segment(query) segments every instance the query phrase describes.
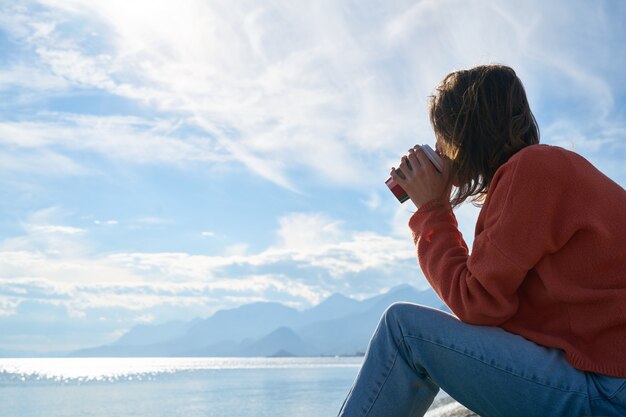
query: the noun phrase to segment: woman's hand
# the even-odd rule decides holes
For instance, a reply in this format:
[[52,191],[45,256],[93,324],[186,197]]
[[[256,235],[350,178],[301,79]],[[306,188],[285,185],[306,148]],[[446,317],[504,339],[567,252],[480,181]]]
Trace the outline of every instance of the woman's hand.
[[391,176],[395,182],[401,186],[406,192],[418,209],[423,205],[434,200],[440,200],[445,202],[449,202],[451,189],[448,179],[450,171],[450,160],[442,156],[443,166],[443,173],[438,172],[420,146],[416,146],[408,151],[408,155],[402,157],[399,168],[405,178],[402,178],[397,172],[394,166],[391,170]]

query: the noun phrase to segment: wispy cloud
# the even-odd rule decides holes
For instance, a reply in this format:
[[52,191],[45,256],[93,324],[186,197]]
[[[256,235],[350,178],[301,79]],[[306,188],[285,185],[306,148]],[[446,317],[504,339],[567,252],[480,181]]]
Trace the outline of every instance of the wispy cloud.
[[94,224],[99,225],[111,226],[118,225],[120,221],[111,219],[112,220],[94,220]]
[[170,220],[165,218],[153,216],[145,216],[143,217],[139,217],[133,220],[135,223],[147,225],[162,225],[167,224],[173,222]]
[[69,226],[55,225],[28,225],[27,228],[31,233],[56,234],[63,234],[72,235],[83,234],[87,230],[83,229]]
[[[570,29],[577,26],[576,19],[582,16],[592,27],[609,20],[605,6],[587,6],[584,14],[539,7],[533,3],[512,6],[504,2],[463,4],[463,13],[449,13],[461,6],[459,1],[427,1],[408,6],[390,5],[383,14],[370,14],[365,7],[332,2],[294,7],[279,3],[255,5],[232,1],[227,8],[191,0],[183,6],[165,1],[138,2],[75,0],[45,1],[46,11],[39,14],[9,8],[3,13],[20,17],[9,27],[36,51],[40,66],[49,67],[50,77],[62,79],[74,87],[96,88],[178,115],[181,123],[199,126],[208,137],[178,140],[159,133],[150,156],[138,151],[146,145],[136,119],[64,120],[63,136],[76,137],[78,132],[89,148],[124,160],[169,162],[176,158],[222,162],[237,160],[255,174],[289,189],[298,189],[289,173],[304,170],[330,183],[357,186],[379,181],[379,173],[371,167],[387,170],[386,159],[403,151],[407,143],[433,141],[424,112],[425,99],[441,76],[453,68],[497,60],[515,66],[535,97],[558,93],[561,88],[593,103],[593,114],[605,118],[612,112],[614,100],[607,74],[591,71],[608,58],[602,46],[591,48],[596,62],[592,67],[579,66],[571,45],[555,50],[560,34],[550,28],[555,25]],[[86,19],[94,23],[96,29],[69,29],[57,23]],[[107,133],[106,138],[84,128],[93,123]],[[546,73],[563,81],[546,85],[542,79]],[[96,39],[102,47],[95,51],[87,49]],[[394,71],[385,65],[394,61]]]
[[[414,110],[386,97],[385,84],[375,78],[375,70],[362,70],[363,65],[378,59],[344,28],[344,19],[338,14],[321,29],[306,17],[310,12],[315,16],[334,15],[327,10],[274,9],[263,7],[248,9],[241,4],[228,9],[208,8],[203,2],[190,2],[189,8],[180,8],[166,2],[151,2],[150,18],[144,18],[143,5],[112,2],[46,2],[48,6],[62,9],[70,13],[84,13],[101,19],[108,31],[102,35],[114,40],[114,48],[93,56],[73,43],[59,49],[56,39],[65,35],[60,29],[51,29],[48,38],[35,37],[39,59],[49,67],[51,72],[77,86],[95,87],[189,117],[186,121],[198,125],[217,141],[218,145],[256,174],[288,188],[294,188],[286,173],[299,167],[307,169],[328,181],[346,184],[360,184],[373,179],[365,168],[369,151],[384,149],[383,136],[388,144],[416,131],[411,121]],[[173,20],[183,22],[186,29],[169,31]],[[30,21],[24,25],[32,28],[36,22]]]
[[[221,256],[193,255],[186,253],[113,253],[105,256],[53,250],[58,240],[40,240],[40,234],[62,235],[70,240],[84,234],[84,229],[68,226],[29,223],[25,225],[26,236],[5,240],[0,261],[0,279],[3,283],[2,295],[5,299],[4,315],[17,306],[15,299],[34,299],[65,306],[70,310],[76,312],[105,307],[115,307],[139,310],[163,304],[179,305],[206,305],[211,302],[214,307],[228,305],[230,300],[251,297],[258,299],[282,299],[294,305],[304,306],[319,302],[321,298],[348,285],[358,292],[369,293],[371,283],[361,284],[358,274],[368,270],[377,271],[383,280],[396,279],[390,276],[396,269],[413,260],[415,254],[406,239],[394,239],[369,232],[344,230],[339,222],[321,214],[292,213],[282,219],[276,232],[277,244],[257,253],[247,254],[247,247],[238,247]],[[32,214],[30,221],[47,221],[59,211],[56,207]],[[314,279],[307,278],[306,269],[315,269]],[[21,242],[22,250],[15,250],[15,241]],[[320,280],[320,274],[325,274],[329,279]],[[277,267],[282,272],[268,272]],[[264,268],[268,273],[259,274]]]
[[304,227],[298,230],[291,230],[286,234],[281,232],[281,242],[276,246],[270,247],[258,253],[232,254],[221,256],[192,255],[185,253],[121,253],[110,255],[108,259],[115,264],[127,268],[152,274],[159,274],[179,279],[202,280],[228,273],[230,267],[248,268],[252,270],[259,267],[268,267],[280,264],[282,269],[305,268],[319,268],[332,277],[347,278],[351,275],[371,269],[376,269],[386,275],[387,270],[399,264],[413,259],[415,255],[409,241],[405,239],[396,239],[369,232],[351,232],[340,238],[335,234],[342,233],[331,224],[320,231],[312,232]]
[[111,158],[137,163],[168,163],[177,164],[186,161],[225,161],[230,160],[209,137],[187,136],[181,138],[175,133],[180,124],[177,120],[148,120],[130,116],[103,116],[60,114],[40,114],[37,122],[28,121],[20,122],[0,122],[0,143],[16,148],[41,148],[62,149],[77,151],[90,151]]

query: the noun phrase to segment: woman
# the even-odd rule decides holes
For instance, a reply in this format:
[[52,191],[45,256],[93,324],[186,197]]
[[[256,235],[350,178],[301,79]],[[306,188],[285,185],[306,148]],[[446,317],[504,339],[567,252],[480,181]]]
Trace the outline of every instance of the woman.
[[[428,281],[456,316],[407,302],[392,305],[385,313],[371,341],[362,368],[340,412],[340,416],[423,416],[440,388],[482,417],[533,417],[626,416],[626,192],[579,155],[555,146],[539,145],[539,132],[521,82],[510,67],[488,65],[451,73],[440,84],[430,102],[430,117],[436,136],[438,153],[444,158],[445,172],[438,173],[419,147],[410,150],[399,165],[403,178],[392,168],[391,177],[402,186],[418,209],[409,221],[419,263]],[[482,202],[471,255],[459,231],[452,208],[468,199]]]

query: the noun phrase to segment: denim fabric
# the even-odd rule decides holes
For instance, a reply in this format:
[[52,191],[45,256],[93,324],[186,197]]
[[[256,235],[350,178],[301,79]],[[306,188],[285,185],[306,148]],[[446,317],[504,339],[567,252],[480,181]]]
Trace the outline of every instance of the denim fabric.
[[497,327],[470,325],[445,312],[410,303],[397,303],[387,308],[372,338],[361,369],[339,413],[340,417],[403,417],[424,416],[440,388],[471,410],[483,417],[570,417],[591,416],[626,417],[626,380],[577,370],[565,361],[563,351],[544,347]]

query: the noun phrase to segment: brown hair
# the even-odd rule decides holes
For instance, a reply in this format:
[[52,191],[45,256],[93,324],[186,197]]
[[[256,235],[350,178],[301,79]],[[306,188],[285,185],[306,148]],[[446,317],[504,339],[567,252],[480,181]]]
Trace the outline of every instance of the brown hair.
[[455,178],[456,191],[451,199],[452,206],[457,206],[470,197],[473,203],[478,204],[483,200],[496,170],[518,151],[527,146],[539,143],[539,129],[529,106],[523,85],[512,68],[501,65],[483,65],[477,67],[448,74],[439,85],[430,100],[429,115],[441,151],[452,160],[452,173],[450,181]]

